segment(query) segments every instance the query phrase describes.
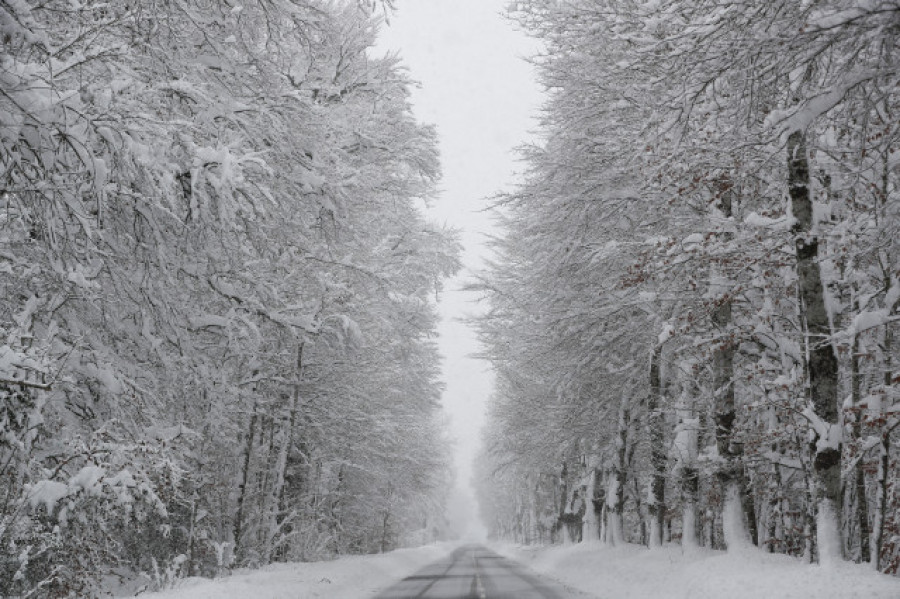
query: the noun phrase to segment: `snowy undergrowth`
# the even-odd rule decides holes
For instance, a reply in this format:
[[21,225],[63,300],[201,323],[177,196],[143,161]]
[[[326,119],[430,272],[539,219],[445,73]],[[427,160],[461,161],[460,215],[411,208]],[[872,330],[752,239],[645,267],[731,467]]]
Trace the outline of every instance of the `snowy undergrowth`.
[[679,546],[671,545],[652,551],[640,546],[609,547],[598,544],[578,544],[574,545],[535,548],[507,545],[492,546],[499,553],[520,561],[543,575],[602,599],[753,599],[766,598],[793,599],[897,599],[900,595],[900,579],[877,573],[866,566],[843,562],[827,568],[803,563],[788,556],[763,553],[755,548],[732,554],[699,548],[685,554]]
[[184,580],[174,589],[157,593],[141,594],[142,598],[151,599],[294,599],[332,598],[349,599],[361,599],[372,597],[379,591],[450,553],[455,545],[443,543],[410,549],[403,549],[380,555],[342,557],[333,561],[271,565],[257,570],[242,570],[228,577],[213,580],[198,578]]

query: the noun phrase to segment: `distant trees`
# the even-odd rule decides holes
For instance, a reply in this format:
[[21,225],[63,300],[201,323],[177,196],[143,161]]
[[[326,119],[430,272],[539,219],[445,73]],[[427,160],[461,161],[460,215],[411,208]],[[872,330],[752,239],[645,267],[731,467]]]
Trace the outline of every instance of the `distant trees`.
[[[522,517],[512,506],[533,501],[539,513],[548,494],[514,482],[545,474],[548,462],[569,464],[567,484],[548,484],[552,493],[586,493],[592,480],[603,481],[592,493],[602,512],[597,533],[607,542],[626,540],[655,544],[662,538],[734,548],[748,542],[808,558],[870,560],[879,570],[895,572],[900,555],[882,540],[897,525],[885,515],[896,511],[897,439],[896,329],[900,270],[896,245],[898,176],[896,29],[900,11],[894,2],[767,3],[756,5],[685,0],[641,3],[516,1],[513,16],[545,42],[546,53],[534,59],[550,94],[543,117],[544,146],[526,149],[529,170],[518,190],[496,203],[506,231],[496,245],[497,258],[478,285],[492,307],[479,324],[487,357],[497,366],[498,380],[489,428],[500,439],[487,444],[481,494],[505,493],[493,501],[494,534],[510,534]],[[525,446],[506,441],[520,437],[547,441]]]
[[432,341],[436,319],[430,297],[459,266],[455,235],[424,221],[415,203],[430,196],[439,171],[434,132],[415,123],[409,110],[407,81],[394,60],[367,57],[378,21],[372,6],[271,0],[238,4],[163,0],[137,3],[4,2],[0,11],[0,414],[0,595],[92,596],[98,579],[115,566],[145,573],[156,583],[174,574],[214,574],[228,567],[284,559],[310,559],[330,553],[386,550],[439,523],[440,499],[449,477],[438,409],[437,354]]

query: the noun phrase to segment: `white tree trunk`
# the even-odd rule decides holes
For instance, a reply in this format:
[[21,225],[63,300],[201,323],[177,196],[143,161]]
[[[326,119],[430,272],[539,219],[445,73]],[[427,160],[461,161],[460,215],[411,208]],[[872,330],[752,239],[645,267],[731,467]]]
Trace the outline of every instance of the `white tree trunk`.
[[682,406],[679,412],[680,421],[675,436],[675,451],[677,462],[676,469],[680,476],[683,509],[682,518],[682,549],[692,550],[697,548],[699,544],[697,533],[697,503],[699,492],[699,475],[697,466],[698,456],[698,445],[699,419],[694,418],[693,399],[686,387],[682,394]]
[[607,521],[606,540],[609,545],[622,545],[624,541],[624,523],[623,519],[628,456],[628,433],[630,421],[629,399],[623,398],[619,409],[617,435],[615,443],[615,464],[607,479],[607,488],[605,505],[607,509]]
[[748,550],[752,545],[748,532],[744,524],[744,512],[741,499],[741,486],[738,480],[732,480],[727,483],[725,491],[725,501],[723,511],[723,528],[724,540],[729,552],[742,552]]
[[583,519],[582,534],[582,540],[586,543],[595,543],[599,541],[599,524],[594,507],[593,500],[596,492],[597,478],[597,469],[592,459],[588,467],[590,468],[587,481],[585,497],[584,496],[585,510]]

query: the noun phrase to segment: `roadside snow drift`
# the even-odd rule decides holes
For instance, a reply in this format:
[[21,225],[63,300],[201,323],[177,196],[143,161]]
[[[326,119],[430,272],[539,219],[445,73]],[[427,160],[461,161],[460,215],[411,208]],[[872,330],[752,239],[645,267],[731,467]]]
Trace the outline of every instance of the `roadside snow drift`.
[[157,593],[141,594],[145,599],[311,599],[315,598],[356,599],[371,597],[384,588],[450,553],[454,546],[447,544],[437,544],[418,548],[399,550],[382,555],[344,557],[333,561],[308,563],[276,564],[252,571],[242,571],[231,576],[213,580],[198,578],[187,579],[172,590]]
[[753,547],[741,552],[728,553],[700,548],[684,553],[680,546],[671,545],[652,551],[642,546],[630,545],[611,547],[598,544],[578,544],[559,547],[531,548],[507,545],[492,546],[496,551],[521,562],[548,577],[553,578],[571,588],[580,590],[602,599],[896,599],[900,598],[900,579],[875,572],[867,566],[844,562],[825,567],[803,563],[797,559],[785,555],[764,553]]

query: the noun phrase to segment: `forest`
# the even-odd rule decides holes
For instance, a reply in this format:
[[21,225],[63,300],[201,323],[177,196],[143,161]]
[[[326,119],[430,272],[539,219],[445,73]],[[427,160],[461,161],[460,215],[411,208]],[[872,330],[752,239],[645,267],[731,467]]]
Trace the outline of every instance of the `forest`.
[[125,2],[1,0],[0,5],[0,597],[95,597],[115,579],[137,578],[148,591],[164,587],[180,576],[217,576],[237,567],[319,559],[339,554],[380,552],[446,535],[443,503],[452,475],[440,393],[435,300],[444,279],[460,268],[457,234],[424,218],[440,172],[435,131],[413,119],[409,101],[410,82],[395,57],[373,58],[368,54],[388,4],[302,0],[146,0]]
[[[413,80],[398,56],[374,51],[378,31],[395,9],[395,0],[0,0],[0,598],[95,598],[117,587],[136,593],[170,588],[186,577],[218,577],[279,562],[308,562],[415,546],[450,537],[446,503],[456,480],[442,391],[437,304],[447,280],[463,269],[460,232],[427,219],[441,175],[438,130],[413,116]],[[491,538],[528,545],[573,542],[766,551],[827,565],[853,561],[897,577],[900,567],[900,0],[514,0],[507,5],[510,22],[541,44],[531,62],[546,96],[534,142],[520,149],[524,170],[515,186],[486,201],[499,227],[487,262],[467,287],[485,308],[470,318],[496,379],[473,483]]]
[[493,537],[527,544],[574,541],[736,549],[751,546],[828,565],[843,560],[868,563],[878,571],[897,574],[900,563],[900,155],[900,4],[895,0],[636,0],[518,0],[510,6],[514,21],[542,43],[543,51],[531,60],[549,97],[540,115],[540,141],[523,149],[526,171],[517,187],[491,201],[502,232],[492,243],[494,257],[472,286],[490,306],[474,323],[497,376],[475,478],[483,514]]

